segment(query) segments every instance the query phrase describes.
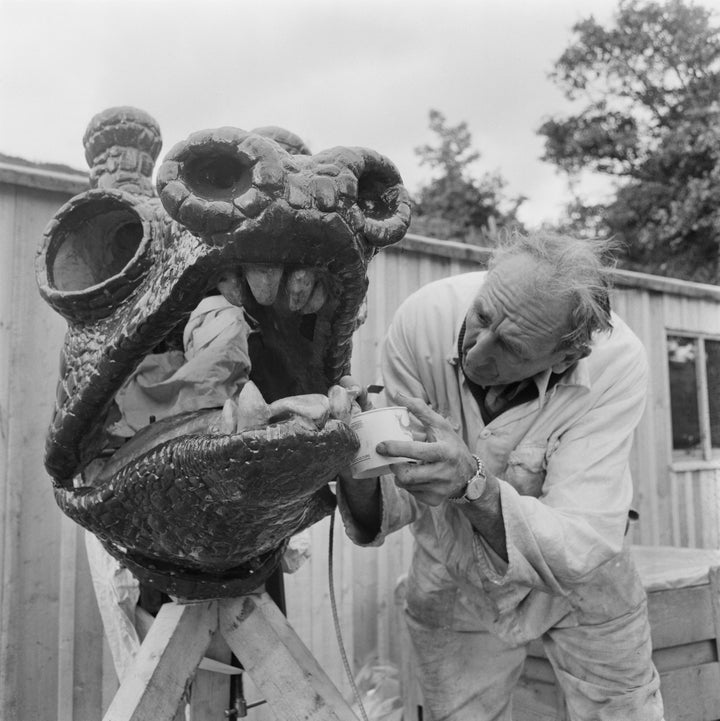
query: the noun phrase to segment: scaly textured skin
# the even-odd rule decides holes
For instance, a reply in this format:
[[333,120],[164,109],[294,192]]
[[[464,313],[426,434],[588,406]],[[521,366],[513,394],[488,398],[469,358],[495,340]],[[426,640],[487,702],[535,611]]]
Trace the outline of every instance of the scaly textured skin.
[[276,566],[289,537],[330,512],[334,501],[326,486],[351,459],[358,441],[345,424],[333,420],[315,433],[286,421],[262,430],[223,434],[211,429],[163,441],[140,455],[107,477],[85,470],[109,454],[104,430],[115,394],[142,358],[176,335],[200,300],[231,275],[236,279],[255,268],[274,267],[310,269],[323,291],[324,304],[296,308],[284,283],[275,300],[256,300],[243,280],[238,286],[243,305],[260,324],[263,352],[253,359],[253,377],[268,402],[287,395],[325,392],[349,371],[352,337],[367,285],[366,266],[379,248],[402,239],[409,222],[409,202],[396,169],[386,158],[363,148],[336,148],[311,156],[299,137],[273,127],[250,132],[228,127],[195,133],[171,150],[158,172],[156,196],[150,178],[162,142],[154,119],[135,108],[111,108],[92,119],[84,139],[93,188],[63,205],[47,228],[36,266],[41,295],[69,321],[61,359],[56,407],[47,440],[45,460],[61,510],[92,532],[140,578],[177,597],[201,598],[240,594],[258,587]]

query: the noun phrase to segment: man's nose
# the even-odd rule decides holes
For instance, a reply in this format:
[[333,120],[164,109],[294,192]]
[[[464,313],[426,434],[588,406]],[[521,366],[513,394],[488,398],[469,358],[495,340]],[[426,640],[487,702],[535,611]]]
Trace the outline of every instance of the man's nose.
[[494,351],[495,347],[493,333],[487,329],[481,329],[475,339],[474,345],[468,350],[468,357],[472,357],[475,362],[486,362],[494,358]]
[[468,348],[467,355],[467,363],[474,366],[481,367],[486,367],[495,362],[495,344],[492,333],[486,330],[482,330],[477,336],[473,345]]

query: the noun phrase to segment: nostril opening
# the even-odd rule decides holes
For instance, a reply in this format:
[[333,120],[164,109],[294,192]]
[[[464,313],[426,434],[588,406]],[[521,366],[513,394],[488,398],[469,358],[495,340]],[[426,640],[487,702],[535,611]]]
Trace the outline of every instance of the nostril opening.
[[251,187],[251,167],[239,157],[222,154],[212,154],[191,159],[187,162],[184,173],[186,183],[195,194],[212,200],[223,199],[228,200],[237,197]]

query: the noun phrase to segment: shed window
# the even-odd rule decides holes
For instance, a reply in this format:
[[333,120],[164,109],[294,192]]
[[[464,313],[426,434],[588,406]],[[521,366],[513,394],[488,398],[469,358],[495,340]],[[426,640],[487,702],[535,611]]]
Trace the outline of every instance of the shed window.
[[701,336],[673,335],[668,336],[667,341],[673,448],[675,455],[683,455],[708,460],[720,454],[720,339]]

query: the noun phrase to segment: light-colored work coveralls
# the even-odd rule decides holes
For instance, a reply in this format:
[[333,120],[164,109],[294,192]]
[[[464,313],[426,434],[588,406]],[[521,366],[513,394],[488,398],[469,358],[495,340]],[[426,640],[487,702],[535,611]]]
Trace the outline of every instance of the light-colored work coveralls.
[[646,596],[623,540],[633,491],[627,462],[633,433],[644,409],[648,367],[641,343],[621,319],[613,315],[613,332],[595,335],[591,351],[548,390],[549,371],[534,378],[539,394],[534,400],[509,408],[486,426],[458,363],[457,344],[459,329],[485,274],[480,271],[431,282],[404,302],[390,326],[383,351],[383,378],[390,403],[398,392],[425,399],[433,409],[449,419],[473,453],[482,458],[489,473],[499,478],[509,561],[505,562],[490,549],[456,505],[425,506],[395,485],[391,476],[382,477],[382,528],[377,538],[367,538],[353,520],[341,492],[338,499],[348,535],[362,545],[380,545],[387,534],[410,523],[416,543],[407,584],[407,618],[418,661],[426,715],[435,721],[488,721],[511,719],[510,697],[525,660],[525,644],[540,637],[566,697],[573,721],[660,721],[663,716],[658,675],[652,663]]

